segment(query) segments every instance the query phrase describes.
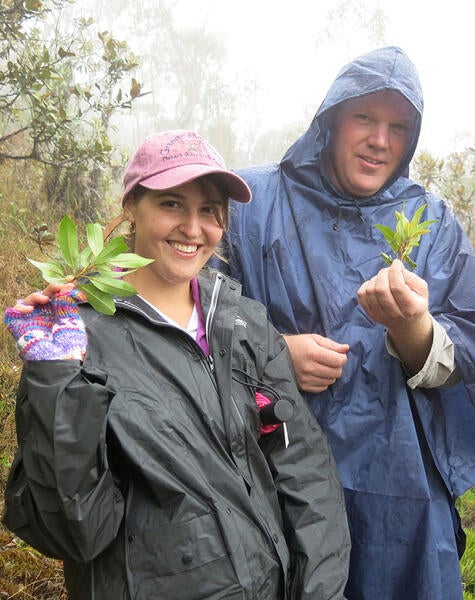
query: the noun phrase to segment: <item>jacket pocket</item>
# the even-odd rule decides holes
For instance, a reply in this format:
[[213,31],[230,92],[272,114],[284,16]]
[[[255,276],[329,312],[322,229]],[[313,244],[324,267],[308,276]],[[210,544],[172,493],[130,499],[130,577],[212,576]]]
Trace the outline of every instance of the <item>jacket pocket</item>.
[[234,569],[214,516],[210,514],[205,514],[190,521],[176,525],[168,525],[153,529],[134,533],[130,531],[127,539],[128,547],[128,559],[134,590],[133,596],[137,598],[147,597],[170,600],[185,600],[242,598],[242,589],[237,580]]

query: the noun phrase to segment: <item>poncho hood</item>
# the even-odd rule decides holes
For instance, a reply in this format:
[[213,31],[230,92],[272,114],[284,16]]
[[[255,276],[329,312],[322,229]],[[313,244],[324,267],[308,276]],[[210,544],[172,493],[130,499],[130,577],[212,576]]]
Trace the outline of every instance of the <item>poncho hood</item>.
[[295,173],[296,169],[305,178],[306,170],[312,172],[320,161],[321,154],[328,148],[332,133],[332,114],[336,106],[349,100],[385,90],[397,91],[409,101],[416,111],[417,115],[412,138],[408,145],[407,150],[397,170],[393,175],[377,193],[377,195],[389,187],[402,175],[407,176],[409,164],[416,149],[420,133],[423,110],[423,98],[421,84],[416,70],[412,62],[399,47],[391,46],[372,51],[357,58],[343,67],[337,75],[309,128],[289,149],[282,160],[282,169]]

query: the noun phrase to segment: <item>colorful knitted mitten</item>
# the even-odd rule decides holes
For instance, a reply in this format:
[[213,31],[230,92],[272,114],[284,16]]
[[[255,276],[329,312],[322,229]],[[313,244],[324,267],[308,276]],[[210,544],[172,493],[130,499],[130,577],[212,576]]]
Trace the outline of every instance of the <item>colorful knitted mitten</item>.
[[14,338],[21,358],[26,361],[68,359],[74,359],[83,360],[87,345],[87,338],[84,323],[79,314],[77,303],[85,300],[83,293],[75,289],[61,295],[55,295],[46,305],[36,305],[31,313],[25,314],[9,307],[5,312],[4,319],[6,326]]

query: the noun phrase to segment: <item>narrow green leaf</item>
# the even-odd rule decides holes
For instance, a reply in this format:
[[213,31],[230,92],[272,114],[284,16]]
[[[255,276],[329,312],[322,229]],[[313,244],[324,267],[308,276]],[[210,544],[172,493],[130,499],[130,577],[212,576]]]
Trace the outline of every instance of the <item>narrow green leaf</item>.
[[413,226],[417,226],[424,210],[426,208],[426,204],[424,204],[416,210],[411,221],[411,225]]
[[438,219],[430,219],[432,220],[427,220],[420,223],[419,226],[420,227],[428,228],[429,226],[430,225],[438,221]]
[[79,253],[78,260],[78,267],[82,270],[89,266],[93,264],[94,260],[94,257],[91,249],[88,245]]
[[393,260],[390,256],[383,252],[382,251],[381,255],[383,259],[386,263],[386,264],[391,265],[393,261]]
[[108,315],[113,315],[115,312],[115,305],[112,297],[108,294],[100,290],[92,283],[78,285],[78,288],[84,292],[87,300],[96,311]]
[[408,236],[410,227],[410,222],[407,218],[403,211],[401,213],[401,223],[403,235],[403,238],[406,238]]
[[123,277],[127,273],[133,272],[133,270],[126,270],[120,269],[116,270],[106,265],[96,265],[96,272],[100,275],[107,277],[119,279]]
[[68,266],[75,270],[78,258],[78,235],[76,226],[69,216],[64,216],[60,223],[58,231],[58,242],[62,257]]
[[90,276],[89,279],[95,286],[95,287],[104,292],[111,294],[122,296],[127,296],[132,295],[136,293],[136,289],[132,285],[127,282],[120,279],[109,278],[103,275],[99,275],[97,276]]
[[128,250],[128,246],[125,241],[123,236],[119,236],[112,239],[103,249],[96,257],[96,264],[102,263],[113,262],[110,260],[125,252]]
[[389,242],[394,239],[395,234],[393,230],[387,226],[381,224],[377,224],[373,226],[380,230],[387,242],[388,241]]
[[124,253],[117,256],[108,262],[113,266],[120,267],[128,269],[129,267],[134,269],[143,267],[155,261],[153,259],[149,259],[145,258],[133,253]]
[[60,284],[69,283],[72,279],[68,276],[66,276],[60,277],[47,271],[42,273],[42,276],[44,280],[48,283],[56,283]]
[[48,262],[44,262],[36,261],[32,259],[27,259],[29,262],[42,271],[48,271],[59,276],[63,276],[65,275],[64,271],[62,267],[59,263]]
[[92,253],[95,257],[98,256],[104,247],[102,227],[97,223],[89,223],[86,227],[87,242]]
[[408,237],[408,239],[414,239],[419,240],[422,235],[426,233],[429,233],[430,229],[416,228],[414,229],[413,229]]

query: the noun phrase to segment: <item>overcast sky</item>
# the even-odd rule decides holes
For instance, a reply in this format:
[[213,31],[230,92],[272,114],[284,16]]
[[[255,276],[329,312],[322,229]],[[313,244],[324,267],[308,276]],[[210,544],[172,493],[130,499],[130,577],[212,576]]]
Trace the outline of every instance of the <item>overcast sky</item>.
[[[344,3],[340,0],[177,0],[177,25],[202,25],[208,32],[221,32],[229,48],[229,72],[225,74],[229,81],[237,83],[242,75],[255,76],[260,83],[260,90],[255,101],[263,127],[294,122],[302,115],[310,121],[340,67],[353,57],[382,45],[398,45],[408,54],[418,70],[424,91],[425,109],[419,150],[425,148],[436,154],[445,155],[453,149],[475,144],[475,2],[471,0],[451,0],[445,3],[428,0],[350,0],[344,18],[331,22],[328,12]],[[351,6],[363,8],[366,15],[379,7],[387,17],[386,34],[382,44],[369,39],[368,31],[350,19]],[[326,35],[329,26],[335,37],[330,40]]]

